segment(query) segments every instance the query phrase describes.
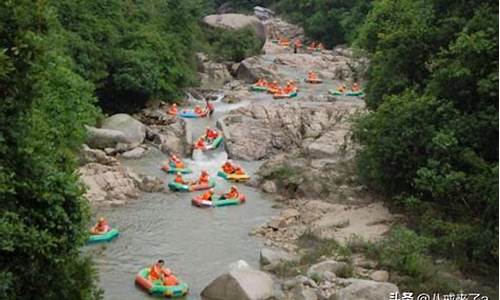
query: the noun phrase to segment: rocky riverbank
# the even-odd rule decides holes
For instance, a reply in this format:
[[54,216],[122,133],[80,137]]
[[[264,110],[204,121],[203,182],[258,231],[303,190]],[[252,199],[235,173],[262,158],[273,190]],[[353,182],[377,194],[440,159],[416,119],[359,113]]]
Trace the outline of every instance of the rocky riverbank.
[[129,200],[138,198],[142,192],[167,192],[164,181],[157,177],[141,174],[137,174],[130,169],[122,165],[121,160],[134,159],[140,159],[153,147],[167,153],[186,154],[191,151],[191,131],[184,120],[170,116],[165,113],[165,107],[161,106],[157,108],[148,108],[133,116],[125,114],[116,114],[105,119],[100,128],[87,127],[88,135],[87,144],[83,145],[80,155],[80,166],[79,170],[81,181],[87,189],[85,196],[93,205],[123,205]]

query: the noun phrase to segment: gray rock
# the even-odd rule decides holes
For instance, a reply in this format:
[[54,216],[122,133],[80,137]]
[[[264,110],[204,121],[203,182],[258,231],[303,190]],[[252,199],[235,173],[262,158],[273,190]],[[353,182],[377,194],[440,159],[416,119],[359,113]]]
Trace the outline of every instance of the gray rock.
[[338,262],[334,260],[328,260],[321,262],[311,266],[307,271],[307,275],[310,277],[316,274],[323,277],[323,273],[327,271],[333,273],[338,276],[344,272],[348,266],[348,264],[344,262]]
[[126,159],[137,159],[143,157],[146,151],[147,150],[142,147],[137,147],[133,149],[125,152],[121,155],[121,156]]
[[377,270],[370,274],[370,278],[375,281],[380,282],[387,282],[389,279],[389,274],[387,271],[381,270]]
[[253,28],[258,36],[264,43],[266,39],[266,31],[264,26],[260,20],[255,16],[251,16],[240,14],[229,13],[229,14],[208,15],[203,18],[202,22],[209,27],[231,29],[241,29],[247,27]]
[[332,295],[329,300],[386,300],[390,298],[391,293],[398,293],[399,291],[397,286],[393,284],[389,283],[382,283],[374,281],[369,280],[353,279],[352,278],[348,280],[349,285],[339,290]]
[[277,192],[277,187],[275,182],[270,180],[266,180],[262,185],[262,190],[267,193],[271,193],[273,194]]
[[275,265],[279,263],[289,261],[293,261],[297,259],[298,258],[284,251],[280,250],[267,248],[263,248],[260,252],[260,262],[262,266],[271,265]]
[[274,293],[273,281],[269,275],[261,271],[249,269],[232,270],[228,273],[221,275],[211,282],[208,286],[204,288],[201,294],[204,299],[211,300],[234,300],[238,299],[245,300],[265,300],[273,297]]
[[315,290],[310,287],[302,285],[297,285],[291,290],[293,300],[317,300],[318,298],[316,294]]
[[259,6],[255,6],[254,9],[254,13],[257,18],[261,20],[267,20],[274,17],[275,16],[275,12],[269,9]]
[[146,134],[146,126],[129,115],[127,114],[116,114],[111,116],[104,120],[102,128],[114,130],[122,132],[126,136],[127,142],[136,146],[140,144],[144,141]]
[[97,149],[92,149],[88,147],[88,146],[84,144],[81,149],[79,155],[80,165],[84,165],[90,163],[96,163],[106,165],[111,165],[116,163],[117,162],[115,158],[108,156],[104,151]]
[[87,137],[86,144],[90,146],[90,148],[102,149],[109,148],[114,148],[117,144],[122,143],[128,143],[126,136],[121,132],[116,130],[106,129],[102,129],[89,126],[85,126],[87,133]]

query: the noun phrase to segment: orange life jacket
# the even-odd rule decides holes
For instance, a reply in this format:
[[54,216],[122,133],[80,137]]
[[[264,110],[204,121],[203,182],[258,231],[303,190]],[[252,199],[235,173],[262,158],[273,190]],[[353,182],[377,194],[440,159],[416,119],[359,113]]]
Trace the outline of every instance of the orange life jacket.
[[208,138],[213,139],[217,138],[218,134],[216,131],[212,130],[207,130],[206,135]]
[[175,179],[175,182],[181,184],[185,184],[185,182],[182,177],[181,175],[177,175]]
[[228,174],[232,174],[235,171],[233,166],[229,163],[225,164],[224,163],[223,168],[222,166],[224,172]]
[[203,201],[204,200],[211,201],[212,195],[213,197],[213,193],[210,191],[205,192],[202,196]]
[[200,179],[198,180],[200,184],[207,183],[208,183],[209,179],[209,175],[202,175],[198,178]]
[[203,139],[199,139],[196,144],[196,148],[200,149],[205,147],[205,141]]
[[173,275],[168,275],[170,276],[166,276],[163,283],[165,287],[166,286],[174,286],[178,284],[178,279]]
[[229,191],[229,192],[225,194],[225,198],[229,199],[233,199],[238,197],[239,193],[236,189],[231,189],[231,191]]

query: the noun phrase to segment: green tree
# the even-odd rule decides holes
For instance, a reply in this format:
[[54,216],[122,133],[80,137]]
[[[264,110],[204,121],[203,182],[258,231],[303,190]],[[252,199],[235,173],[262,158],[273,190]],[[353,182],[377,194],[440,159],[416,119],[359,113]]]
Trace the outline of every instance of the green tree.
[[74,154],[81,145],[84,135],[83,123],[94,123],[97,112],[93,105],[95,100],[92,95],[93,87],[72,71],[72,64],[60,51],[60,37],[57,33],[59,28],[47,3],[26,0],[14,1],[7,0],[0,3],[0,97],[2,101],[0,108],[0,199],[2,209],[0,215],[0,299],[91,299],[99,297],[94,286],[94,272],[88,259],[81,256],[78,249],[86,239],[85,226],[88,220],[88,210],[75,170]]

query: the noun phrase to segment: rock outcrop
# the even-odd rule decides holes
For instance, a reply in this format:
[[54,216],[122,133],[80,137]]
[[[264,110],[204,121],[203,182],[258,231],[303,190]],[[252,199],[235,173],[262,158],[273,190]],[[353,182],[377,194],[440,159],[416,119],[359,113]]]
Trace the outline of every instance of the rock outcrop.
[[146,131],[146,140],[157,146],[162,152],[170,154],[174,153],[182,155],[190,153],[192,141],[191,132],[187,122],[180,118],[170,116],[165,113],[166,107],[162,110],[158,109],[146,109],[135,115],[134,116],[147,126]]
[[246,27],[250,27],[254,29],[258,37],[265,43],[266,37],[266,31],[264,26],[260,20],[256,16],[252,16],[240,14],[229,13],[225,14],[209,15],[204,17],[202,21],[207,26],[216,28],[235,29],[241,29]]
[[208,87],[213,84],[222,83],[228,82],[233,79],[226,65],[227,64],[211,61],[207,56],[202,53],[197,53],[197,59],[198,67],[197,65],[198,72],[198,76],[200,80],[202,87]]
[[239,109],[219,121],[221,127],[224,131],[228,153],[233,158],[247,160],[258,160],[268,158],[272,155],[282,152],[290,152],[295,149],[301,149],[311,152],[315,157],[320,158],[334,154],[339,155],[351,150],[349,133],[346,129],[351,116],[362,108],[358,105],[343,103],[325,103],[321,105],[313,105],[295,102],[277,105],[253,105]]

